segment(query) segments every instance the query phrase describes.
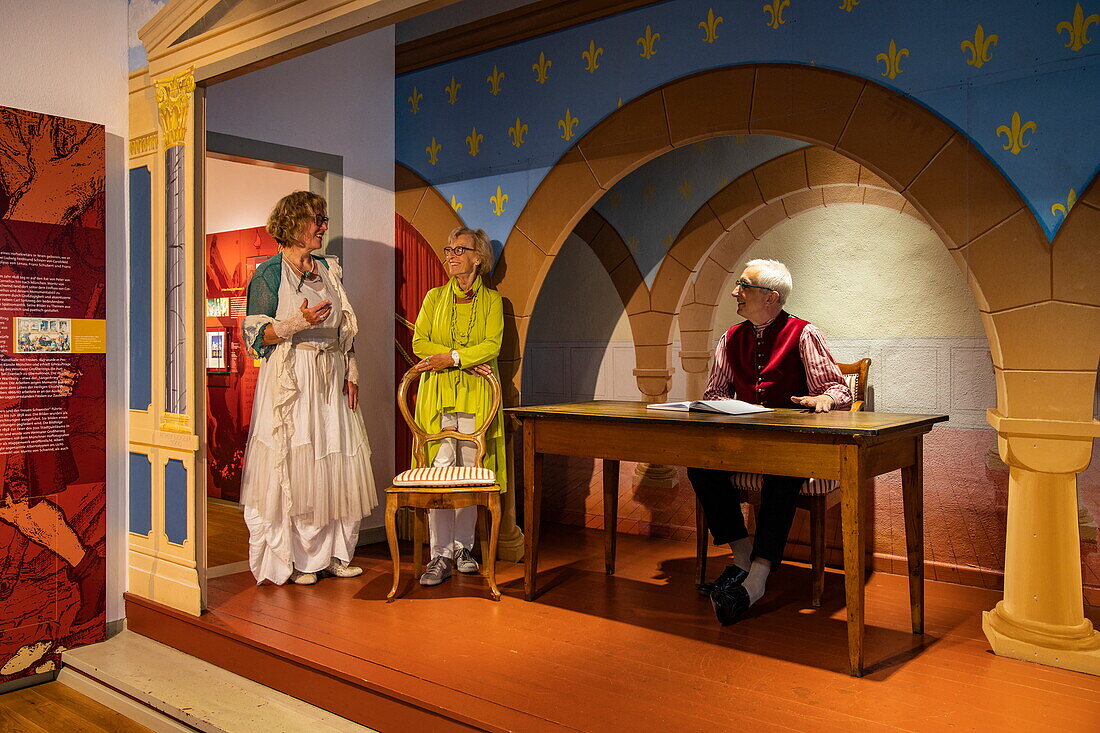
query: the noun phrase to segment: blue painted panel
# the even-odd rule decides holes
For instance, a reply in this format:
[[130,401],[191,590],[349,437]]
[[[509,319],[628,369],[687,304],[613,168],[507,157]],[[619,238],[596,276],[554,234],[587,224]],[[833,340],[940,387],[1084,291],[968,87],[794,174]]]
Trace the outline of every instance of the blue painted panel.
[[169,459],[165,467],[164,521],[165,532],[170,542],[181,545],[188,539],[187,528],[187,471],[182,461],[177,459]]
[[[772,3],[717,3],[712,0],[671,0],[406,74],[396,78],[396,158],[464,207],[459,211],[468,226],[484,228],[495,242],[505,242],[518,216],[550,167],[584,134],[623,103],[677,79],[706,70],[755,63],[794,63],[844,71],[908,95],[966,134],[1021,193],[1051,237],[1065,217],[1050,207],[1065,203],[1070,190],[1081,193],[1100,165],[1100,93],[1100,57],[1090,44],[1074,48],[1068,31],[1058,29],[1061,22],[1072,22],[1075,3],[918,0],[848,3],[795,0]],[[1021,126],[1033,121],[1038,129],[1026,133],[1026,146],[1013,150],[1000,130],[1019,112]],[[711,39],[703,27],[710,11],[722,19]],[[520,145],[508,132],[517,120],[528,127]],[[534,68],[541,56],[551,64],[541,83]],[[499,187],[508,198],[503,211],[490,200]],[[982,46],[980,66],[966,44]],[[594,69],[584,53],[601,48]],[[494,94],[493,69],[504,75]],[[566,131],[566,111],[579,122]],[[468,140],[482,134],[475,155]],[[646,56],[646,29],[655,40]],[[777,19],[766,7],[784,6]],[[892,132],[904,146],[904,130]]]
[[129,339],[129,408],[136,410],[147,410],[151,402],[151,233],[151,174],[148,167],[143,166],[129,170],[130,221],[129,262],[130,271],[129,294],[129,316],[130,320]]
[[129,452],[129,531],[136,534],[147,535],[152,531],[152,467],[148,456],[141,453]]

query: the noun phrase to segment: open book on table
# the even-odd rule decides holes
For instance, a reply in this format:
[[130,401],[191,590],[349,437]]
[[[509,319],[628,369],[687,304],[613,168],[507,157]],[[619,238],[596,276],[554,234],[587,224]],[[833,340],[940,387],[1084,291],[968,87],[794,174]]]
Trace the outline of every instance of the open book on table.
[[755,405],[743,401],[729,399],[731,400],[704,400],[651,404],[647,405],[647,409],[678,411],[697,411],[728,414],[733,415],[741,415],[772,411],[772,408]]

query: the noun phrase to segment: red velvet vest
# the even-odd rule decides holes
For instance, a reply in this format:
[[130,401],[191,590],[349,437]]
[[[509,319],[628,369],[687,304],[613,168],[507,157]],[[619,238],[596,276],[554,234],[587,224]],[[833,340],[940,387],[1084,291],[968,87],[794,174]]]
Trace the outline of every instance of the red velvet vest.
[[775,408],[793,406],[789,398],[808,394],[807,379],[799,347],[800,337],[808,322],[782,311],[758,336],[752,322],[746,321],[729,328],[726,338],[726,357],[732,373],[730,386],[739,400]]

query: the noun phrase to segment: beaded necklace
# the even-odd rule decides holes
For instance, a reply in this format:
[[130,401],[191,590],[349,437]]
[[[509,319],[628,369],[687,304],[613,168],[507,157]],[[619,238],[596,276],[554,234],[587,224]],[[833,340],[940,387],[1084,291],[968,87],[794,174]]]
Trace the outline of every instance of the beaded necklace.
[[456,302],[459,297],[471,298],[469,315],[464,331],[459,331],[457,302],[452,304],[451,313],[450,331],[453,344],[457,346],[468,346],[475,318],[475,314],[478,296],[480,291],[479,277],[471,286],[470,291],[462,290],[456,279],[452,281],[451,295]]

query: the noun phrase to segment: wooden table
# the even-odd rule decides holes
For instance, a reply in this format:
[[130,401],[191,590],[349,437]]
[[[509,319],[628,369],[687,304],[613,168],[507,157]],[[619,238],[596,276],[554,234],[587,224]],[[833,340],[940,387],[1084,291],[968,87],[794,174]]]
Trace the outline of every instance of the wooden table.
[[580,403],[509,408],[505,411],[523,423],[525,522],[525,599],[535,599],[542,489],[542,456],[547,453],[603,459],[606,569],[614,573],[619,464],[623,460],[747,472],[834,479],[840,481],[850,672],[858,678],[863,671],[866,485],[872,477],[901,468],[913,634],[923,634],[923,435],[948,416],[842,411],[818,414],[791,409],[741,416],[649,410],[640,402],[597,401]]

